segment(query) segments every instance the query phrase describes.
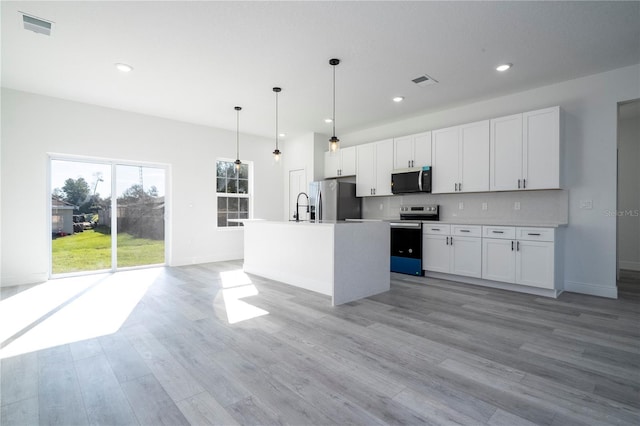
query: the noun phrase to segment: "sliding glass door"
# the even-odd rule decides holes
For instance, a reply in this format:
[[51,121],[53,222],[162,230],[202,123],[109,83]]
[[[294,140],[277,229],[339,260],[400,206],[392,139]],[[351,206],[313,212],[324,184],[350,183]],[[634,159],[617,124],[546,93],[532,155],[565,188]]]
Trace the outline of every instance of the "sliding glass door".
[[161,264],[165,262],[165,243],[164,238],[165,224],[164,220],[165,206],[165,169],[143,166],[116,165],[117,221],[117,267],[126,267],[156,264]]
[[165,188],[166,174],[164,168],[143,165],[88,161],[74,159],[52,158],[50,163],[51,221],[51,275],[101,271],[165,263]]

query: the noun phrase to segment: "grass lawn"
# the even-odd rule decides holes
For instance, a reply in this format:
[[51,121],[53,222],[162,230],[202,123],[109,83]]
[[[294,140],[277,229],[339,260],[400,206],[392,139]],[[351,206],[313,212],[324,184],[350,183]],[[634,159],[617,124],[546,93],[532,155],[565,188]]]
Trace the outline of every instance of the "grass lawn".
[[[111,269],[111,235],[97,230],[86,230],[84,232],[57,238],[52,241],[53,274],[104,269]],[[122,233],[117,237],[118,249],[118,267],[135,266],[164,263],[164,241],[136,238],[128,234]]]

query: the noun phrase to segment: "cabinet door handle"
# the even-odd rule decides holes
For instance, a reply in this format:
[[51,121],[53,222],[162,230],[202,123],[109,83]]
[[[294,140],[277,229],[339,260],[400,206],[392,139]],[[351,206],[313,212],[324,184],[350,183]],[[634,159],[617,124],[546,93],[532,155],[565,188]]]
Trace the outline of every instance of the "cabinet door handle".
[[457,190],[457,183],[454,183],[454,192],[457,192],[458,188]]
[[458,183],[458,191],[461,191],[462,189],[462,183]]
[[453,236],[451,236],[450,239],[450,244],[452,247],[453,243]]
[[499,231],[493,230],[492,233],[501,234],[505,233],[503,232],[505,231]]
[[521,187],[521,181],[522,180],[518,179],[518,189],[522,188]]
[[440,229],[438,228],[431,228],[432,231],[440,231]]
[[449,237],[446,237],[446,245],[449,245]]
[[526,188],[526,179],[523,179],[523,188],[527,189]]
[[519,240],[516,245],[516,251],[519,251]]
[[460,232],[467,233],[472,232],[469,230],[462,229],[464,230],[460,230]]
[[539,236],[542,234],[538,233],[528,233],[529,236]]
[[511,251],[515,250],[514,249],[514,243],[515,242],[511,241]]

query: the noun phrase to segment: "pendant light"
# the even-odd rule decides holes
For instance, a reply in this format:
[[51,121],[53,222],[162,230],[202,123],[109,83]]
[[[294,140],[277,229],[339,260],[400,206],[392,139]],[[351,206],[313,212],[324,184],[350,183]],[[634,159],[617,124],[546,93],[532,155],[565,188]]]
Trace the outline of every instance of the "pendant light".
[[239,172],[241,164],[241,160],[239,158],[239,112],[243,109],[239,106],[237,106],[233,108],[236,110],[237,114],[237,135],[236,139],[237,157],[234,163],[235,165],[235,170]]
[[276,98],[275,105],[275,149],[273,153],[275,161],[278,162],[282,153],[278,147],[278,139],[279,135],[278,128],[278,94],[283,90],[279,87],[274,87],[273,90],[275,93],[275,100]]
[[332,65],[333,69],[333,114],[332,118],[333,128],[333,134],[329,141],[329,147],[331,152],[337,151],[339,147],[339,140],[336,136],[335,133],[335,68],[340,62],[340,60],[334,58],[329,61],[330,65]]

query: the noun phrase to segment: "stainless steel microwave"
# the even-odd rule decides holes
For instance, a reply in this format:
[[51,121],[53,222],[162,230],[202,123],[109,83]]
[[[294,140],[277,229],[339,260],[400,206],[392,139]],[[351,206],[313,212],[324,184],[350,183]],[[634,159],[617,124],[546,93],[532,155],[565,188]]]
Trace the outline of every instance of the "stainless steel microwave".
[[397,194],[422,192],[431,193],[432,169],[429,165],[419,168],[404,169],[398,170],[394,170],[391,175],[392,193]]

